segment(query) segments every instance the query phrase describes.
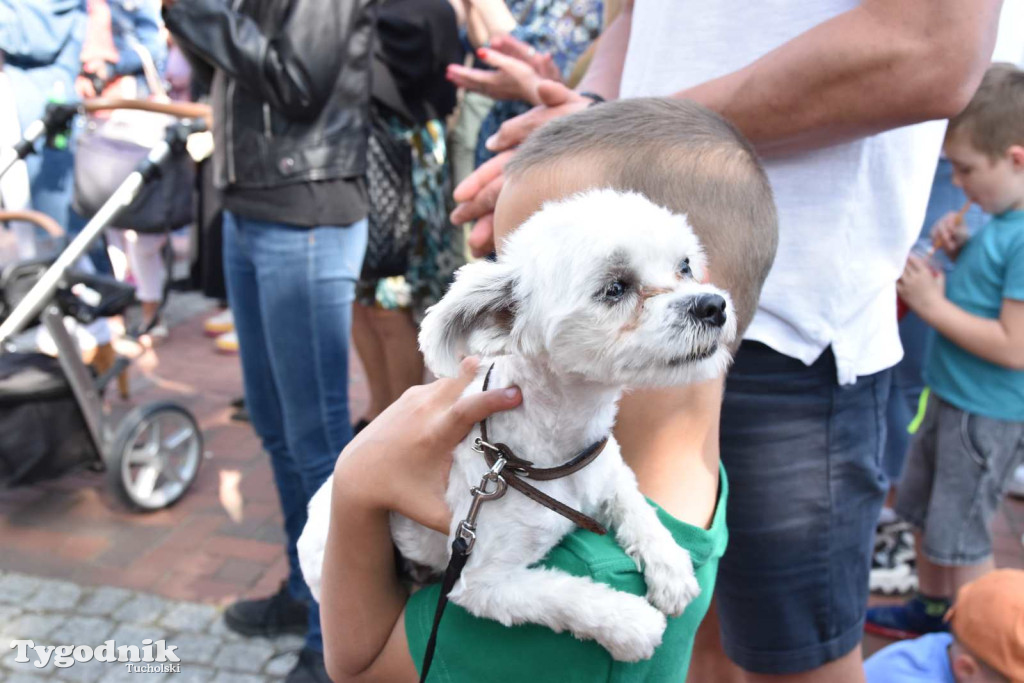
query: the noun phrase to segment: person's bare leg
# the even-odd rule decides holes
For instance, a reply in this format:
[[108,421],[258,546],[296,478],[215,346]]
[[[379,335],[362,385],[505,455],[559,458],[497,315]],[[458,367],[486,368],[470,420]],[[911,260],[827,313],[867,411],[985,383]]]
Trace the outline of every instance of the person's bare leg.
[[382,342],[383,350],[387,357],[387,378],[389,390],[388,405],[395,400],[407,389],[423,382],[424,362],[417,340],[418,330],[407,310],[378,310],[372,312],[375,331]]
[[744,672],[727,658],[721,642],[716,600],[712,600],[705,618],[698,629],[694,642],[690,668],[687,678],[687,683],[744,683]]
[[838,659],[828,663],[817,669],[798,674],[782,675],[769,675],[746,673],[746,683],[865,683],[861,648],[859,644],[853,651]]
[[374,309],[354,302],[352,315],[353,319],[352,328],[353,341],[360,359],[363,365],[370,393],[370,405],[367,413],[362,419],[372,420],[390,404],[390,391],[388,377],[388,360],[384,350],[383,341],[378,334],[375,324]]
[[996,569],[994,558],[992,555],[981,563],[972,565],[956,566],[948,567],[950,574],[950,583],[952,591],[950,598],[954,599],[960,589],[965,585]]
[[158,301],[141,301],[141,308],[143,325],[147,326],[157,317],[160,302]]
[[923,551],[923,536],[920,531],[915,531],[916,564],[918,573],[919,594],[933,598],[943,597],[952,599],[954,594],[953,579],[951,568],[931,562]]

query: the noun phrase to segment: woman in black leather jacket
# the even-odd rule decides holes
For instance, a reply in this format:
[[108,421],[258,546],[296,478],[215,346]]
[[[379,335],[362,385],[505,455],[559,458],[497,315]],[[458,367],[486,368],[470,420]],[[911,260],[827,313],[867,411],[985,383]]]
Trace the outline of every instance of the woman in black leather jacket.
[[306,634],[306,644],[287,682],[326,681],[318,608],[302,578],[294,545],[305,523],[307,501],[332,471],[338,454],[352,436],[348,405],[348,344],[356,279],[359,275],[367,241],[367,201],[363,178],[368,130],[372,0],[163,0],[165,23],[195,64],[194,77],[212,77],[216,184],[223,188],[225,277],[240,349],[247,406],[253,425],[271,459],[285,522],[290,573],[278,593],[266,599],[235,602],[225,613],[227,626],[246,635]]

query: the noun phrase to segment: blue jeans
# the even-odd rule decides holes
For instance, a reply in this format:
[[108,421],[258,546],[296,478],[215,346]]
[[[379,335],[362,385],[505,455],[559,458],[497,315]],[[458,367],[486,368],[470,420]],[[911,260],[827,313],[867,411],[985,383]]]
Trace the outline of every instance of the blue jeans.
[[[900,481],[910,442],[907,428],[917,411],[919,398],[924,386],[924,366],[934,332],[915,314],[909,311],[899,324],[899,332],[904,351],[904,358],[895,366],[887,416],[888,432],[883,468],[887,477],[894,482]],[[950,162],[943,158],[938,163],[920,237],[929,238],[932,227],[943,215],[960,209],[966,200],[964,192],[952,184],[952,167]],[[972,205],[963,221],[973,235],[989,218],[977,205]],[[941,251],[936,256],[948,271],[952,266]]]
[[885,407],[892,372],[888,370],[859,378],[854,385],[838,386],[835,359],[829,348],[809,367],[760,343],[744,341],[727,376],[721,423],[721,456],[731,484],[727,510],[730,543],[720,565],[716,593],[724,648],[730,659],[750,673],[791,674],[811,670],[848,654],[861,640],[868,593],[868,574],[874,529],[887,484],[880,467],[885,434]]
[[246,402],[253,426],[271,460],[283,514],[290,570],[287,585],[292,595],[310,604],[307,646],[319,652],[323,649],[318,607],[303,580],[295,546],[306,522],[308,501],[332,472],[338,455],[352,437],[348,403],[348,360],[352,302],[367,243],[367,224],[364,219],[349,226],[324,226],[307,229],[249,219],[225,211],[223,224],[225,273],[229,300],[239,341]]

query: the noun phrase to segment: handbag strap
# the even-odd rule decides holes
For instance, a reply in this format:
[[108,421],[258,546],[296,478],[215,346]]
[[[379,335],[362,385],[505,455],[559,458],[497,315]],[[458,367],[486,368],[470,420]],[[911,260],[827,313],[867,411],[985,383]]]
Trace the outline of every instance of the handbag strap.
[[143,68],[143,73],[151,94],[152,98],[161,101],[170,101],[170,98],[165,88],[157,70],[152,55],[148,49],[134,36],[128,35],[127,40],[130,47],[139,55]]

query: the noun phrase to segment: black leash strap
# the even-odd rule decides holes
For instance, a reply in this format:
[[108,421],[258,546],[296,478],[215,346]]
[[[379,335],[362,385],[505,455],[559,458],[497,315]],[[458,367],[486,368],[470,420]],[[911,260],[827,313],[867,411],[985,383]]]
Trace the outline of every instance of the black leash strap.
[[504,459],[498,459],[481,479],[480,485],[471,489],[472,501],[467,517],[459,523],[452,546],[452,553],[443,580],[430,636],[428,640],[421,670],[420,683],[426,681],[435,651],[441,618],[448,602],[448,596],[458,580],[473,549],[476,538],[476,523],[481,503],[500,498],[507,492],[507,485],[501,474],[505,464]]
[[459,536],[452,544],[452,554],[442,582],[440,594],[435,612],[432,628],[427,644],[422,666],[422,672],[420,678],[420,683],[425,683],[431,666],[436,646],[437,637],[442,616],[448,601],[448,596],[460,576],[469,556],[469,547],[467,541]]

